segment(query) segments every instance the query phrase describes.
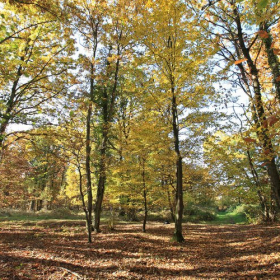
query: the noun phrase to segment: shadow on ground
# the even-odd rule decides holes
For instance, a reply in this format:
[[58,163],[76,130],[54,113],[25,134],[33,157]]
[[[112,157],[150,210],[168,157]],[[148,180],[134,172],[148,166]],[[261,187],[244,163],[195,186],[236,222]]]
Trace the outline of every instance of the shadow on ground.
[[184,226],[184,234],[186,241],[182,244],[169,242],[173,231],[173,225],[165,225],[158,223],[152,223],[147,226],[147,233],[141,233],[141,224],[123,225],[117,225],[114,231],[110,231],[104,226],[101,234],[93,235],[93,243],[88,245],[84,225],[85,223],[65,221],[61,222],[46,221],[36,223],[10,222],[0,223],[0,279],[215,279],[219,278],[226,279],[256,279],[263,278],[267,279],[280,278],[280,244],[280,226],[232,225],[224,226],[188,224]]

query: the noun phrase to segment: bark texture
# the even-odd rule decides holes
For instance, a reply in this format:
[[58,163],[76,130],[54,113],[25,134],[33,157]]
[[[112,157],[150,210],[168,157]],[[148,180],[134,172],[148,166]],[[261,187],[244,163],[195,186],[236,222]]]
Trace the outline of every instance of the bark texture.
[[175,229],[174,233],[173,240],[179,242],[183,242],[184,240],[182,230],[183,208],[184,208],[183,201],[183,176],[182,161],[182,157],[180,151],[179,129],[178,120],[178,112],[176,99],[174,87],[172,87],[172,91],[173,95],[172,100],[172,120],[173,124],[174,146],[177,157],[176,164],[176,175],[177,179],[176,186],[176,202],[175,225]]

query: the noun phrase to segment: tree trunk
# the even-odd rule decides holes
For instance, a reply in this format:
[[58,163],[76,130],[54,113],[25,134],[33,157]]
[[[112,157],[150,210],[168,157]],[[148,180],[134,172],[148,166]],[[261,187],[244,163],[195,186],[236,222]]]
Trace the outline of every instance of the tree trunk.
[[145,232],[146,232],[146,228],[147,216],[148,212],[147,203],[147,196],[146,189],[143,190],[144,206],[144,215],[143,224],[142,231]]
[[29,211],[34,211],[35,213],[35,210],[36,200],[32,199],[30,202]]
[[172,100],[172,119],[173,127],[174,143],[175,151],[177,155],[176,166],[177,171],[176,174],[177,179],[176,186],[176,202],[175,225],[175,229],[173,237],[173,240],[179,242],[183,242],[184,238],[182,232],[183,206],[184,208],[183,201],[183,177],[182,158],[180,152],[180,146],[178,121],[177,106],[175,92],[174,87],[172,87],[172,91],[173,95]]
[[0,130],[0,156],[2,152],[1,152],[3,147],[5,135],[6,127],[7,129],[8,122],[7,118],[2,118],[4,119],[2,123],[1,121]]
[[91,142],[90,138],[91,132],[91,124],[90,126],[91,121],[92,107],[92,103],[90,103],[87,114],[86,135],[86,169],[87,187],[87,191],[88,201],[87,210],[88,214],[87,219],[88,239],[88,242],[90,243],[92,242],[91,238],[92,226],[92,212],[93,206],[92,208],[93,200],[92,192],[91,173],[90,161],[91,153]]
[[148,210],[147,203],[147,192],[146,188],[145,173],[145,161],[143,158],[143,163],[142,178],[143,190],[144,206],[144,215],[142,231],[145,232],[146,232],[146,226]]
[[37,203],[36,207],[37,209],[36,210],[38,211],[42,210],[43,202],[43,200],[41,199],[39,199],[35,202],[37,202],[36,205]]
[[272,43],[273,39],[271,34],[270,33],[269,28],[267,22],[265,22],[260,25],[260,31],[264,31],[267,32],[267,38],[263,38],[263,39],[265,46],[265,50],[267,55],[269,67],[270,67],[273,77],[273,83],[275,87],[276,92],[276,96],[279,102],[280,102],[280,76],[279,63],[278,56],[274,53],[274,49],[272,47]]
[[261,185],[258,174],[254,166],[249,150],[247,150],[247,156],[249,163],[251,171],[251,173],[255,182],[256,187],[257,189],[257,193],[259,200],[260,205],[263,213],[263,219],[266,223],[267,222],[270,220],[269,210],[270,211],[268,204],[267,199],[263,194],[262,190]]
[[94,210],[95,212],[95,219],[94,230],[96,233],[100,232],[100,221],[102,208],[102,204],[105,190],[106,176],[106,158],[108,139],[108,130],[109,126],[108,117],[108,100],[107,89],[104,89],[103,94],[103,98],[102,113],[103,117],[102,132],[102,139],[101,150],[99,168],[99,177],[97,189],[95,208]]
[[94,71],[94,67],[91,63],[91,68],[90,89],[90,102],[87,113],[86,128],[86,167],[87,189],[87,194],[88,198],[87,207],[87,217],[86,215],[87,222],[88,238],[88,242],[91,243],[92,241],[91,237],[92,229],[92,223],[93,201],[92,189],[91,172],[91,125],[92,109],[92,105],[94,97],[93,91],[94,89],[94,83],[93,79]]
[[[104,195],[105,188],[106,176],[105,174],[103,175],[100,174],[99,180],[97,188],[97,193],[96,197],[95,210],[94,208],[95,214],[95,218],[94,229],[95,233],[99,233],[100,231],[100,221],[102,208],[102,204]],[[105,171],[103,168],[102,171],[105,172]]]
[[168,203],[169,203],[170,213],[172,221],[175,222],[174,207],[173,202],[171,200],[171,196],[168,186],[167,187]]
[[85,202],[84,195],[82,188],[82,176],[81,169],[80,165],[78,165],[79,179],[79,189],[84,211],[86,219],[86,224],[88,235],[88,242],[91,243],[92,241],[91,235],[92,231],[92,218],[89,214],[89,212]]
[[[19,81],[19,80],[22,75],[22,65],[18,66],[17,75],[12,87],[11,92],[11,94],[8,101],[7,102],[7,107],[5,112],[2,118],[4,118],[3,119],[0,125],[0,157],[1,155],[3,146],[5,135],[6,129],[9,123],[12,118],[12,111],[15,105],[15,101],[17,88]],[[24,57],[21,57],[21,61],[24,61]],[[1,156],[0,158],[1,160]]]
[[[106,160],[106,156],[108,148],[109,132],[110,122],[112,121],[114,113],[114,109],[116,98],[117,92],[118,76],[120,63],[120,59],[117,59],[116,66],[114,74],[114,81],[111,93],[110,99],[109,101],[108,94],[106,86],[103,91],[102,102],[102,115],[103,119],[102,132],[102,139],[100,160],[99,169],[99,177],[97,189],[95,208],[95,221],[94,230],[96,233],[100,232],[100,221],[102,208],[102,204],[105,190],[106,178],[107,165]],[[118,55],[120,55],[120,47],[119,43],[117,47],[118,51]],[[109,60],[107,60],[107,65],[110,66]],[[122,31],[118,38],[121,39]],[[111,73],[107,73],[108,75]]]
[[271,192],[270,208],[269,215],[269,219],[270,217],[269,221],[274,222],[276,221],[276,214],[277,210],[276,212],[275,202],[275,198],[273,192]]

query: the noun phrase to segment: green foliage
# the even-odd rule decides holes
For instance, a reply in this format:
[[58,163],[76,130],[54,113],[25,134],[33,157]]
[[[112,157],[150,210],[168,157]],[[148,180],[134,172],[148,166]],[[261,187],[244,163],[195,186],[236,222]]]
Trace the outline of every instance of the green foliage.
[[263,9],[268,5],[269,0],[260,0],[258,4],[258,8]]
[[216,215],[215,210],[216,209],[208,207],[197,205],[191,205],[186,207],[185,206],[184,212],[185,218],[187,222],[192,222],[196,223],[203,222],[209,222],[215,220]]
[[263,214],[260,206],[258,205],[243,205],[239,207],[242,208],[238,211],[243,211],[243,212],[245,215],[248,222],[249,223],[251,224],[252,223],[254,224],[262,222]]
[[244,213],[238,213],[224,212],[221,212],[217,213],[215,221],[213,221],[213,224],[246,224],[247,222],[247,221],[246,217]]
[[217,213],[216,222],[220,224],[233,224],[256,223],[261,222],[262,215],[261,210],[261,208],[257,205],[250,205],[243,204],[239,205],[233,205],[227,208],[226,211],[218,211]]

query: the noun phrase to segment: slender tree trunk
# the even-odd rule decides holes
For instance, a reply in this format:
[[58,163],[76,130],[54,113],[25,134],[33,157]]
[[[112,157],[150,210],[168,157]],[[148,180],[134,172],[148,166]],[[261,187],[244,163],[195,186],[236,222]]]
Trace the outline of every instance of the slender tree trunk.
[[100,221],[102,208],[102,204],[105,190],[106,178],[106,157],[108,141],[108,131],[109,127],[108,116],[108,100],[107,89],[104,89],[103,94],[102,117],[103,115],[102,134],[102,139],[100,155],[99,172],[99,177],[97,189],[95,208],[94,210],[95,212],[95,219],[94,230],[96,233],[100,232]]
[[103,172],[103,174],[100,174],[97,188],[97,193],[96,197],[95,210],[94,208],[95,214],[95,218],[94,229],[95,233],[101,232],[100,231],[100,222],[102,207],[102,205],[104,194],[105,189],[106,175],[105,173],[106,171],[104,167],[100,169],[100,172]]
[[[174,207],[173,203],[171,199],[171,196],[170,191],[167,185],[167,192],[168,200],[170,211],[172,221],[175,222]],[[170,183],[172,187],[172,182],[170,177]]]
[[[88,107],[86,123],[86,167],[87,191],[88,200],[87,205],[87,213],[86,217],[87,221],[88,238],[88,242],[91,243],[92,241],[91,235],[92,231],[92,223],[93,201],[92,187],[91,172],[91,121],[93,108],[92,108],[94,100],[94,66],[95,65],[91,64],[90,73],[91,74],[90,79],[90,84],[89,101],[90,103]],[[93,57],[95,57],[95,54],[97,45],[96,45],[93,53]]]
[[147,192],[146,188],[145,173],[145,160],[143,159],[142,179],[143,189],[144,206],[144,215],[142,231],[145,232],[146,232],[146,225],[148,212],[147,201]]
[[174,141],[175,151],[177,156],[176,165],[177,172],[176,173],[177,178],[176,187],[176,202],[175,225],[175,229],[174,233],[173,240],[179,242],[183,242],[184,238],[182,232],[183,209],[184,205],[183,204],[183,177],[182,158],[180,152],[180,146],[178,121],[177,106],[175,92],[174,87],[172,87],[172,91],[173,95],[172,100],[172,117],[173,127]]
[[257,193],[262,211],[263,213],[263,219],[266,223],[267,222],[270,220],[270,211],[266,197],[264,196],[262,191],[261,189],[261,185],[258,174],[254,166],[249,150],[247,150],[247,156],[249,163],[251,171],[251,173],[255,182],[257,189]]
[[29,211],[34,211],[35,213],[35,208],[36,200],[34,199],[33,198],[30,202]]
[[91,169],[90,164],[91,160],[91,142],[90,138],[91,134],[91,123],[92,107],[92,103],[90,103],[87,114],[86,133],[86,168],[87,188],[88,203],[87,208],[87,217],[86,215],[87,222],[88,238],[88,242],[91,243],[92,241],[91,237],[92,229],[92,219],[93,201],[92,190],[91,173]]
[[148,213],[147,202],[147,195],[146,188],[145,186],[143,191],[144,205],[144,215],[143,222],[142,231],[145,232],[146,232],[146,226]]
[[265,222],[269,222],[270,221],[270,217],[269,206],[268,208],[267,202],[265,197],[262,193],[260,189],[258,189],[257,192],[259,199],[261,208],[262,208],[263,215],[263,219]]
[[3,121],[1,122],[0,129],[0,153],[1,155],[1,151],[3,147],[5,135],[5,133],[9,120],[7,118],[3,118]]
[[82,187],[82,176],[81,169],[80,165],[78,165],[79,179],[79,189],[82,202],[84,213],[85,213],[86,221],[88,236],[88,242],[91,243],[92,241],[91,235],[92,229],[92,221],[89,215],[88,208],[87,208]]
[[38,211],[42,210],[43,204],[43,200],[42,199],[38,199],[37,202],[37,211]]
[[270,209],[269,214],[269,219],[270,217],[269,221],[274,222],[276,221],[276,213],[277,211],[275,205],[276,207],[275,202],[275,198],[273,192],[271,191]]

